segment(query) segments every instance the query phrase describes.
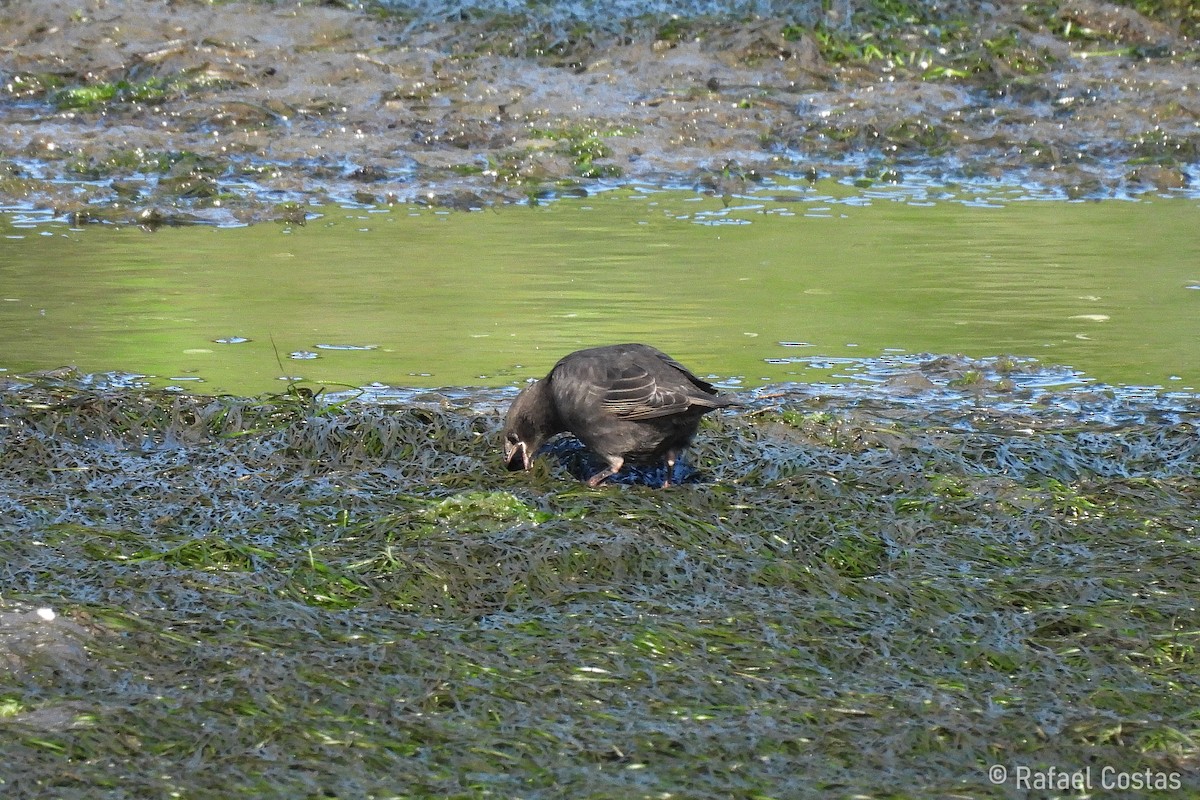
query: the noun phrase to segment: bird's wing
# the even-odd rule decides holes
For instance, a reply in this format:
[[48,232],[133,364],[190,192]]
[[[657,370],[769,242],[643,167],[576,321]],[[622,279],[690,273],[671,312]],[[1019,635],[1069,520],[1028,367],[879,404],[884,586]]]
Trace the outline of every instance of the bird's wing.
[[716,395],[717,391],[712,384],[699,378],[683,365],[663,352],[655,350],[655,355],[665,364],[680,373],[693,387],[697,388],[710,395]]
[[[688,386],[681,382],[678,386],[663,385],[650,370],[633,362],[609,373],[607,388],[601,401],[602,406],[606,411],[624,419],[643,420],[683,413],[692,405],[715,405],[708,397],[687,391]],[[671,366],[680,370],[690,378],[690,373],[668,360]]]

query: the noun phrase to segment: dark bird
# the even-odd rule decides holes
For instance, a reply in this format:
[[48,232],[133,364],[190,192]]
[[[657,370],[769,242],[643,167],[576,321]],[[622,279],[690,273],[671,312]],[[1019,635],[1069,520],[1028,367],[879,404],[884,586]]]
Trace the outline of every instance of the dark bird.
[[576,351],[562,358],[545,378],[526,387],[514,400],[507,413],[504,426],[504,456],[508,470],[529,469],[535,454],[547,440],[559,433],[569,432],[608,463],[608,467],[586,481],[592,488],[619,472],[627,461],[666,465],[666,487],[680,452],[693,440],[703,414],[738,402],[730,396],[718,396],[713,386],[661,351],[643,344],[619,344]]

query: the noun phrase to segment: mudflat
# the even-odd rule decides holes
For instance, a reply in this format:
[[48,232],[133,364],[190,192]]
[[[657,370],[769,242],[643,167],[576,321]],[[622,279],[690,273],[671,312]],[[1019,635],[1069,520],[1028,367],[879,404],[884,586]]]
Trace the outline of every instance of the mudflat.
[[617,180],[679,185],[730,195],[781,172],[883,182],[915,169],[945,180],[990,176],[1057,187],[1069,197],[1099,197],[1188,188],[1200,150],[1200,79],[1191,6],[1147,16],[1123,5],[1095,2],[965,4],[836,3],[775,14],[740,11],[684,17],[608,14],[585,6],[514,13],[467,7],[437,12],[372,4],[46,1],[6,5],[0,32],[0,204],[12,208],[42,208],[88,220],[234,223],[293,216],[307,202],[418,202],[464,209],[591,190]]

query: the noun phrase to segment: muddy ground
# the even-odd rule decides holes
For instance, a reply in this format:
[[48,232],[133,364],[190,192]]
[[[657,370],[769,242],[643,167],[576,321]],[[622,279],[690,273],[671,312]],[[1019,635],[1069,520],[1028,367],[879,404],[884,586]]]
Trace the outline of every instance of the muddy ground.
[[453,13],[355,3],[165,2],[146,0],[42,0],[0,3],[0,205],[105,220],[237,222],[296,216],[306,202],[417,202],[465,208],[595,189],[616,181],[640,181],[735,194],[778,174],[890,181],[915,169],[947,182],[980,176],[1046,185],[1072,198],[1187,190],[1200,157],[1200,77],[1194,35],[1200,15],[1191,3],[1014,2],[929,4],[882,2],[784,4],[785,13],[763,3],[759,15],[735,10],[678,17],[548,5],[516,13],[457,6]]

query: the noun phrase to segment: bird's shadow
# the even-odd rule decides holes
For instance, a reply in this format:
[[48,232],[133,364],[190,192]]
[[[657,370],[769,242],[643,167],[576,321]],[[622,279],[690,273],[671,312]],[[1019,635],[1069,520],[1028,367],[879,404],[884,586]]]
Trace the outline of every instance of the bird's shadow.
[[[607,463],[573,437],[565,436],[548,443],[539,450],[539,454],[555,461],[577,479],[584,482],[607,467]],[[667,474],[667,467],[663,465],[646,465],[627,462],[619,473],[608,478],[601,484],[638,485],[661,487]],[[671,484],[691,484],[703,482],[701,473],[679,460],[675,465],[671,475]]]

